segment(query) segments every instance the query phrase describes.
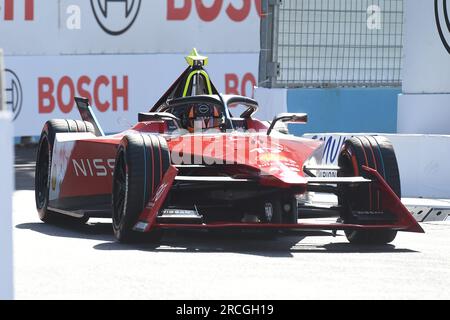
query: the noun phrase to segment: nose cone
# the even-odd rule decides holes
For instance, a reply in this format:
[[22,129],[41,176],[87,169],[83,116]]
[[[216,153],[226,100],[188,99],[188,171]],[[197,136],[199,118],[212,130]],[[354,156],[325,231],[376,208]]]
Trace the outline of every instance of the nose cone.
[[216,133],[218,134],[190,135],[182,136],[169,140],[169,148],[176,153],[195,156],[197,158],[201,157],[205,163],[218,165],[227,164],[245,165],[254,168],[259,174],[262,183],[286,187],[293,185],[303,185],[307,183],[303,173],[303,164],[322,143],[317,141],[289,136],[283,137],[269,136],[263,133],[238,133],[226,134]]

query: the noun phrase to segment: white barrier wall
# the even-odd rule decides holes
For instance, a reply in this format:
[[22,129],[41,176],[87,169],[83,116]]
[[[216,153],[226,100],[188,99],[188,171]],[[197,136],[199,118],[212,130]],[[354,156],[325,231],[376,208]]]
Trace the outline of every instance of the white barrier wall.
[[53,118],[79,118],[73,110],[72,95],[92,97],[92,104],[107,132],[118,132],[136,121],[137,112],[146,111],[165,91],[186,67],[184,58],[195,46],[201,54],[210,56],[210,64],[207,68],[213,81],[221,92],[252,96],[258,76],[260,37],[261,0],[65,0],[55,1],[33,0],[0,0],[0,45],[6,49],[6,74],[7,106],[13,113],[15,136],[39,135],[44,121]]
[[255,117],[261,120],[272,121],[277,114],[287,112],[287,89],[281,89],[273,88],[269,89],[265,88],[257,87],[255,88],[254,97],[257,102],[258,102],[259,106],[258,112],[256,113]]
[[450,94],[400,94],[398,101],[398,108],[397,131],[400,133],[433,134],[450,134]]
[[404,1],[405,11],[404,35],[403,84],[403,95],[399,96],[398,117],[398,133],[450,134],[450,126],[447,121],[450,117],[450,29],[448,25],[450,9],[450,2],[443,0],[410,0]]
[[0,149],[2,153],[0,160],[0,248],[0,300],[13,298],[13,282],[12,259],[12,202],[13,180],[13,169],[12,128],[11,120],[8,112],[0,111]]
[[423,94],[450,93],[450,51],[445,47],[450,45],[450,31],[447,27],[444,9],[447,4],[447,12],[450,12],[450,2],[442,0],[406,0],[404,3],[404,53],[402,77],[403,79],[402,89],[404,94]]
[[[450,158],[450,136],[441,135],[419,135],[381,134],[388,138],[393,144],[396,154],[400,172],[402,195],[404,197],[419,197],[441,199],[448,199],[450,196],[450,171],[448,168],[448,162]],[[329,164],[337,165],[338,154],[345,140],[355,135],[364,135],[366,134],[334,133],[322,134],[305,134],[304,137],[319,139],[323,140],[326,145],[324,150],[323,157],[324,163]]]

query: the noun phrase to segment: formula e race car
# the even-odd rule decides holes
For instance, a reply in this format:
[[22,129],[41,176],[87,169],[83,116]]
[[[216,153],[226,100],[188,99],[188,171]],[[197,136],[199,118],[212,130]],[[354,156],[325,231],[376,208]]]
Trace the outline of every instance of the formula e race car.
[[[45,222],[54,222],[62,217],[84,223],[91,217],[111,217],[115,237],[122,243],[144,238],[151,241],[158,241],[165,229],[259,229],[264,231],[294,229],[344,230],[350,243],[367,244],[385,244],[394,240],[398,231],[423,232],[420,226],[401,202],[399,171],[393,147],[386,138],[379,136],[358,136],[347,140],[339,154],[338,166],[322,165],[322,142],[293,136],[277,131],[280,123],[307,123],[307,114],[280,113],[270,124],[254,118],[259,103],[248,97],[219,94],[205,69],[207,57],[199,56],[195,50],[187,57],[188,67],[148,112],[138,113],[138,123],[122,133],[105,135],[86,98],[75,98],[82,120],[50,120],[44,125],[38,147],[35,181],[35,200],[40,219]],[[313,194],[333,194],[337,201],[327,206],[313,202]],[[331,178],[321,175],[325,171],[335,173]]]

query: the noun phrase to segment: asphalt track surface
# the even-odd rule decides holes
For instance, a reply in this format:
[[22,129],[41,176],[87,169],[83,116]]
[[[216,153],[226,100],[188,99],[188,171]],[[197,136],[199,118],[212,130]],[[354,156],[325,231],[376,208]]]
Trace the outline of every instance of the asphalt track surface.
[[171,232],[164,236],[161,245],[156,247],[149,244],[127,245],[116,243],[113,237],[110,220],[92,219],[87,225],[79,227],[46,225],[39,221],[34,205],[34,148],[16,148],[16,186],[13,216],[14,225],[15,295],[17,299],[296,299],[450,299],[450,222],[443,222],[422,224],[427,234],[400,233],[391,245],[373,247],[355,246],[348,244],[342,231],[334,239],[329,232],[299,232],[272,238],[257,234],[214,233],[187,231]]

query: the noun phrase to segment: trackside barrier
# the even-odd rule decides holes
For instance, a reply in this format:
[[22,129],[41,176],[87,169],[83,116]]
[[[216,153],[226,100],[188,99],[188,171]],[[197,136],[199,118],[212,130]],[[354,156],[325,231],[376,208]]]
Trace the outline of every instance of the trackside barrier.
[[[392,134],[379,134],[388,138],[393,143],[397,158],[400,172],[402,197],[414,198],[425,197],[423,198],[446,199],[450,198],[450,172],[448,165],[450,158],[450,135],[414,135]],[[356,135],[370,135],[374,134],[354,133],[319,133],[315,134],[305,134],[304,137],[323,140],[325,144],[323,155],[323,163],[336,165],[340,148],[346,139]]]
[[13,180],[13,172],[12,125],[11,118],[9,112],[5,110],[3,83],[4,76],[3,57],[2,52],[0,49],[0,148],[2,155],[0,158],[0,245],[0,300],[13,299],[13,284],[12,261],[12,202]]
[[258,100],[259,108],[256,117],[261,120],[268,121],[272,121],[275,116],[280,113],[288,112],[287,99],[287,89],[279,88],[273,88],[269,89],[261,87],[255,87],[254,93],[254,97],[257,102]]
[[[136,122],[138,112],[147,111],[160,97],[180,74],[185,67],[184,54],[158,54],[152,55],[134,54],[132,55],[71,55],[49,56],[10,56],[4,57],[8,67],[6,74],[6,89],[8,89],[8,104],[14,112],[14,133],[15,137],[39,136],[45,122],[50,119],[79,119],[79,114],[75,105],[74,96],[83,96],[90,99],[97,117],[105,132],[116,132],[125,130]],[[242,54],[209,54],[210,63],[207,69],[215,85],[220,92],[252,96],[253,87],[256,83],[258,68],[258,53],[244,53]],[[149,71],[153,75],[164,75],[164,77],[149,77]]]
[[397,133],[406,134],[450,134],[450,127],[448,123],[450,116],[450,73],[443,70],[450,70],[450,38],[448,6],[448,1],[437,0],[433,1],[404,1],[404,7],[402,77],[402,93],[398,99]]
[[5,85],[5,71],[3,56],[3,51],[4,50],[0,49],[0,111],[6,110],[6,103],[5,98],[6,100]]

